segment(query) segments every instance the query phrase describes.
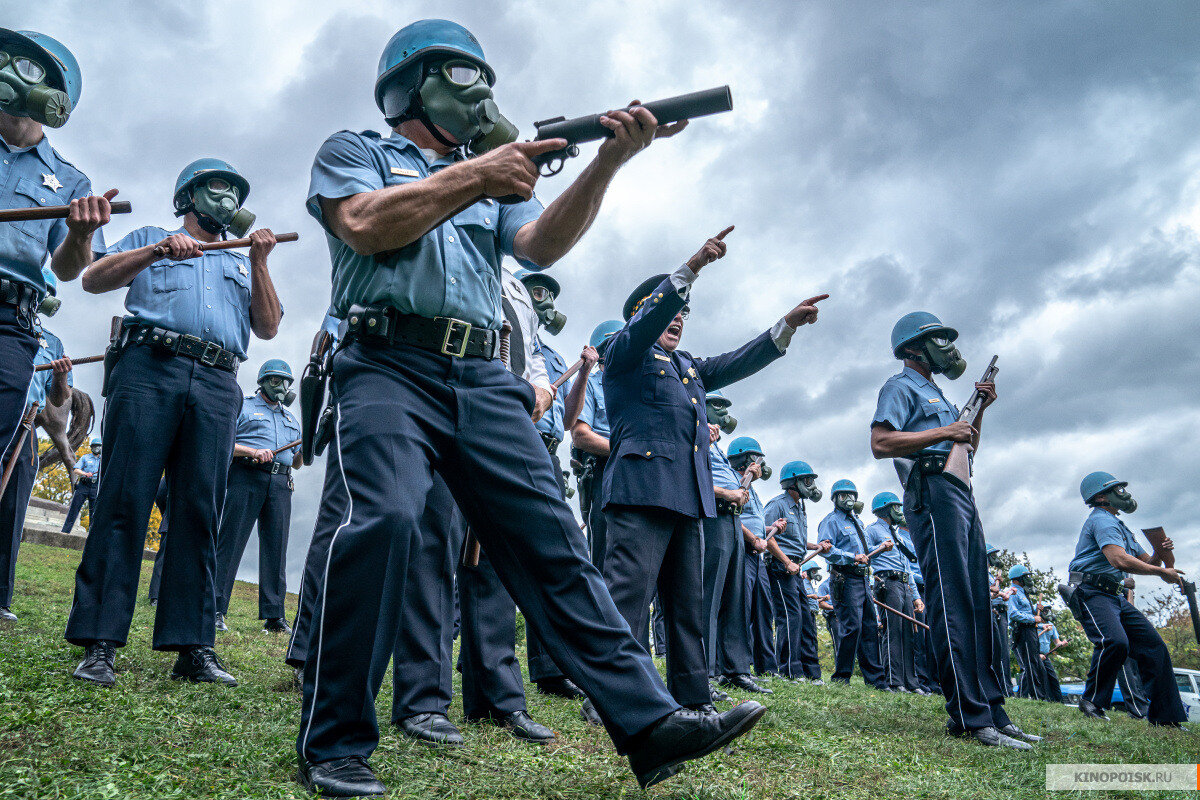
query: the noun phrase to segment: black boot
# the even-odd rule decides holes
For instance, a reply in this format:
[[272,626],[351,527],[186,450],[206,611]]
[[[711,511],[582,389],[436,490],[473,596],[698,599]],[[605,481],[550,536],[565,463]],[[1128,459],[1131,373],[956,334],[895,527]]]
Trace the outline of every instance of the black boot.
[[72,677],[107,687],[115,685],[114,663],[116,648],[113,642],[101,640],[93,642],[85,647],[84,657],[73,673]]
[[734,739],[748,732],[766,711],[765,707],[755,701],[747,701],[723,713],[710,714],[688,709],[681,709],[660,720],[646,733],[641,736],[639,745],[628,753],[631,767],[642,789],[660,782],[677,773],[684,762],[702,757],[723,747]]
[[736,674],[729,676],[725,676],[722,682],[726,684],[745,691],[756,693],[769,694],[773,694],[773,690],[761,685],[749,674]]
[[400,720],[397,725],[402,733],[412,739],[428,744],[456,747],[463,745],[463,738],[458,728],[443,714],[430,712],[414,715]]
[[580,710],[580,715],[583,720],[588,723],[599,727],[603,727],[603,722],[590,699],[585,699]]
[[324,797],[373,797],[382,796],[387,790],[385,785],[378,780],[364,758],[359,755],[311,764],[301,763],[297,777],[298,782],[307,789]]
[[1011,722],[1003,727],[999,728],[999,732],[1011,738],[1026,741],[1032,743],[1042,742],[1043,737],[1027,733]]
[[171,675],[172,679],[201,683],[215,683],[230,686],[237,686],[237,680],[225,670],[212,647],[205,646],[195,646],[180,652],[174,665]]
[[518,711],[505,715],[500,721],[500,725],[508,730],[515,738],[539,744],[547,744],[555,740],[555,734],[551,729],[533,720],[526,711]]
[[263,625],[263,630],[266,632],[291,634],[292,629],[285,619],[282,618],[266,619]]
[[581,689],[566,677],[556,677],[535,682],[539,693],[571,699],[583,699],[587,696]]

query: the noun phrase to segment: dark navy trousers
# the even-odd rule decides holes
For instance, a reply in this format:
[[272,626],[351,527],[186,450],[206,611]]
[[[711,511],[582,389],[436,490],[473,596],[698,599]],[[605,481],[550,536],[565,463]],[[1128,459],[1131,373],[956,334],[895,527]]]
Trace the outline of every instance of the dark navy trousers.
[[[893,688],[904,688],[914,691],[920,686],[916,672],[913,624],[899,615],[877,607],[877,612],[881,615],[884,624],[880,649],[885,672],[886,685]],[[913,602],[909,583],[894,579],[881,579],[877,585],[878,599],[885,604],[909,616],[914,616]]]
[[520,666],[515,653],[516,628],[515,619],[516,606],[504,588],[487,555],[484,551],[476,568],[460,564],[458,568],[461,616],[461,646],[460,650],[464,715],[469,719],[500,718],[513,712],[526,710],[526,699]]
[[603,482],[603,471],[608,461],[608,457],[597,457],[593,469],[593,473],[588,482],[591,501],[589,507],[587,521],[590,543],[590,551],[592,562],[603,575],[604,564],[607,553],[607,521],[602,507],[601,496],[601,489]]
[[905,491],[904,510],[926,584],[926,620],[930,625],[937,672],[952,730],[1009,725],[999,676],[993,666],[993,637],[990,587],[983,530],[972,492],[943,474],[925,476],[913,475]]
[[161,586],[163,557],[166,537],[169,529],[166,480],[164,476],[160,481],[154,503],[159,509],[161,520],[158,531],[159,537],[159,543],[154,560],[151,579],[148,589],[148,598],[152,601],[157,601]]
[[[1149,709],[1149,699],[1145,694],[1135,659],[1127,658],[1118,673],[1117,682],[1121,690],[1126,711],[1135,719],[1145,719]],[[1099,649],[1093,649],[1093,662],[1099,655]]]
[[1047,694],[1048,702],[1061,703],[1062,699],[1060,680],[1055,666],[1052,660],[1049,656],[1040,656],[1046,680]]
[[[851,679],[856,658],[866,684],[878,688],[883,688],[887,685],[880,661],[880,651],[877,618],[866,577],[834,572],[831,578],[831,592],[836,592],[834,605],[836,610],[839,637],[835,646],[835,667],[832,680],[848,683]],[[840,588],[834,589],[835,583],[840,583]]]
[[992,650],[993,670],[999,678],[1003,696],[1008,697],[1013,695],[1011,669],[1011,640],[1009,636],[1008,616],[1006,606],[1001,604],[992,606],[993,646]]
[[214,644],[216,604],[216,538],[242,394],[232,373],[140,345],[127,347],[113,370],[102,422],[103,457],[97,508],[76,575],[74,596],[66,630],[66,640],[79,646],[103,639],[125,646],[134,609],[149,516],[164,468],[168,484],[170,533],[164,545],[162,578],[170,588],[158,598],[152,646],[157,650],[179,650],[193,646]]
[[[37,470],[37,453],[38,439],[35,428],[24,441],[8,485],[0,502],[0,607],[9,607],[12,601],[15,579],[15,569],[23,531],[23,526]],[[7,465],[16,444],[15,440],[5,449],[0,471]]]
[[808,616],[806,600],[802,595],[804,583],[802,576],[788,574],[785,567],[772,558],[767,567],[767,573],[770,584],[772,604],[774,613],[775,653],[779,673],[790,678],[807,678],[801,656],[801,644],[804,628],[803,616]]
[[351,341],[334,356],[335,428],[314,542],[329,541],[313,600],[304,670],[302,710],[297,746],[300,757],[312,763],[348,756],[369,756],[379,741],[373,703],[383,674],[372,668],[374,648],[393,649],[398,605],[384,601],[389,594],[403,601],[413,589],[408,568],[420,541],[421,521],[435,471],[442,476],[506,588],[560,667],[592,700],[618,750],[625,751],[631,738],[677,709],[645,651],[636,643],[586,552],[586,541],[563,499],[545,446],[529,418],[534,402],[533,388],[507,371],[500,361],[454,358],[406,346],[374,347]]
[[281,619],[284,615],[284,598],[286,591],[286,555],[291,513],[292,491],[289,476],[282,474],[271,474],[235,460],[230,465],[225,498],[218,535],[217,572],[218,609],[223,615],[228,613],[229,602],[239,565],[252,531],[256,524],[259,538],[259,619]]
[[649,630],[651,600],[661,607],[663,614],[668,688],[679,705],[690,706],[710,702],[707,662],[704,649],[705,612],[703,590],[703,539],[699,520],[666,509],[613,505],[606,507],[608,548],[604,577],[614,602],[631,629],[643,635]]
[[[919,628],[914,639],[914,655],[915,669],[919,686],[927,691],[940,692],[932,652],[932,648],[929,629]],[[925,612],[914,612],[914,617],[924,623],[928,624]],[[918,584],[918,591],[923,600],[925,595],[925,588],[923,584]]]
[[1043,701],[1048,699],[1045,671],[1040,656],[1036,624],[1017,623],[1012,626],[1012,638],[1013,648],[1022,671],[1019,683],[1019,696]]
[[88,504],[89,518],[94,518],[98,489],[98,479],[79,478],[73,490],[72,498],[62,530],[65,534],[71,532],[85,502]]
[[20,323],[15,308],[6,304],[0,304],[0,363],[3,367],[0,371],[0,447],[7,451],[10,446],[26,410],[26,401],[29,387],[33,374],[33,362],[39,347],[36,335]]
[[1076,589],[1074,600],[1079,606],[1081,624],[1095,650],[1082,697],[1103,710],[1111,705],[1113,688],[1120,670],[1127,658],[1136,661],[1139,673],[1150,702],[1147,717],[1151,723],[1173,723],[1186,721],[1186,714],[1176,683],[1169,651],[1155,628],[1138,609],[1122,597],[1118,597],[1085,584]]
[[744,551],[737,516],[722,514],[714,518],[703,519],[702,526],[704,537],[704,585],[707,620],[705,644],[710,676],[750,674],[752,666],[746,634]]
[[745,626],[747,642],[755,672],[761,675],[778,672],[778,666],[771,627],[774,614],[767,571],[763,556],[757,553],[745,552],[746,608]]

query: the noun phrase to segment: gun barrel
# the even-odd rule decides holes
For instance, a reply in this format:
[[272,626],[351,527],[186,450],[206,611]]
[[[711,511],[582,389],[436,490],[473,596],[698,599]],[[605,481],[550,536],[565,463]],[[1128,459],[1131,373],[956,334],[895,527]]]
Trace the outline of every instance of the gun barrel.
[[[69,215],[70,205],[61,206],[38,206],[23,208],[0,210],[0,222],[11,222],[52,219],[64,219]],[[127,201],[115,201],[110,204],[110,213],[115,214],[131,213],[131,203]]]
[[[732,111],[732,97],[730,89],[728,85],[641,104],[654,115],[659,124],[667,124],[697,117]],[[600,123],[601,113],[569,119],[557,118],[534,123],[537,130],[536,139],[542,140],[562,137],[572,143],[593,141],[611,137],[614,133]]]

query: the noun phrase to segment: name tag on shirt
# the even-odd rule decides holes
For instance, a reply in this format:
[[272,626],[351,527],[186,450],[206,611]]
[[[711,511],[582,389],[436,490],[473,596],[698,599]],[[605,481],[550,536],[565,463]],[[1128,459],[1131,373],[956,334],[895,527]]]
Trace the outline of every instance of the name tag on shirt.
[[940,402],[940,398],[929,398],[928,401],[930,403],[936,403]]
[[406,177],[419,177],[419,172],[415,170],[407,169],[396,167],[391,167],[390,170],[391,174]]
[[658,360],[670,362],[672,360],[667,356],[666,356],[655,353],[654,356]]

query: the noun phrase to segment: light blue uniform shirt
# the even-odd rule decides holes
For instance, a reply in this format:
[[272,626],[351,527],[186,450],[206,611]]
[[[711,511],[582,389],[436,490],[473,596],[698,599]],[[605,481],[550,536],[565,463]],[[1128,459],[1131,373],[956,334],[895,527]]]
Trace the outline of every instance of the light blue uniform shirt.
[[327,312],[321,324],[321,330],[327,332],[338,341],[342,338],[340,328],[342,320],[335,316],[331,307]]
[[[257,391],[254,395],[245,399],[238,417],[235,440],[237,444],[256,449],[268,449],[273,450],[300,438],[301,427],[298,419],[281,404],[272,404],[263,398]],[[290,465],[299,446],[278,453],[274,460],[280,463]]]
[[[249,339],[251,285],[249,256],[236,250],[207,251],[196,257],[181,261],[165,258],[154,262],[132,279],[127,292],[125,306],[131,316],[125,319],[197,337],[233,352],[242,360],[246,359]],[[148,226],[133,231],[108,249],[109,253],[120,253],[156,244],[176,233],[187,233],[184,228],[168,231],[155,226]]]
[[1059,634],[1056,627],[1050,622],[1050,626],[1039,634],[1039,653],[1048,655],[1054,643],[1059,639]]
[[[867,554],[862,545],[865,534],[859,520],[839,509],[835,508],[820,523],[818,529],[818,542],[827,541],[831,542],[831,548],[824,555],[828,562],[841,566],[849,566],[855,564],[854,555]],[[864,534],[861,539],[859,533]]]
[[804,592],[804,600],[807,607],[810,611],[818,609],[817,601],[808,595],[820,595],[821,593],[817,588],[812,581],[807,578],[802,578],[802,585]]
[[[564,422],[566,385],[564,385],[556,392],[551,406],[536,424],[536,428],[541,432],[552,436],[561,441],[565,438]],[[552,384],[567,371],[567,366],[560,354],[542,341],[539,336],[534,342],[534,351],[542,354],[549,379]]]
[[830,586],[830,578],[827,577],[819,586],[816,592],[819,596],[830,596],[828,601],[832,606],[832,598]]
[[1013,583],[1013,591],[1006,602],[1010,626],[1017,623],[1034,623],[1034,617],[1033,608],[1023,588]]
[[[371,256],[361,256],[334,235],[324,220],[319,199],[336,199],[418,181],[462,158],[457,151],[429,165],[420,149],[407,138],[394,133],[385,139],[372,130],[360,133],[341,131],[328,138],[319,150],[313,163],[306,209],[325,229],[333,267],[332,299],[336,315],[344,318],[352,304],[392,306],[401,313],[428,317],[452,317],[483,328],[498,330],[501,324],[501,262],[504,255],[513,256],[513,240],[522,226],[539,218],[543,208],[537,198],[506,206],[489,197],[482,199],[403,248]],[[518,258],[523,266],[538,271],[538,265]]]
[[[940,389],[932,382],[910,367],[905,367],[903,371],[887,380],[879,393],[876,411],[871,425],[886,423],[898,432],[919,432],[945,426],[957,421],[959,413],[957,408],[948,401]],[[924,452],[949,453],[953,442],[943,441],[928,447]]]
[[76,468],[82,472],[87,473],[94,473],[98,478],[98,472],[100,468],[101,458],[89,452],[82,456],[76,463]]
[[764,524],[768,524],[782,518],[787,521],[787,525],[775,538],[783,553],[790,558],[802,561],[808,558],[807,541],[807,522],[805,510],[802,502],[797,502],[785,491],[775,497],[766,504],[763,514]]
[[740,522],[756,536],[760,538],[764,538],[765,528],[762,515],[763,505],[752,484],[749,490],[749,500],[744,507],[740,516]]
[[[60,156],[49,143],[48,137],[44,136],[38,144],[24,149],[11,148],[0,136],[0,208],[11,209],[67,205],[71,200],[92,194],[90,180],[80,171]],[[68,230],[65,219],[0,223],[0,276],[25,283],[35,288],[41,297],[48,291],[41,267],[67,236]],[[98,228],[93,235],[93,250],[101,254],[105,250],[103,228]]]
[[1100,508],[1094,508],[1085,522],[1078,541],[1075,554],[1068,567],[1069,571],[1083,572],[1104,575],[1123,582],[1127,574],[1110,564],[1102,551],[1103,546],[1115,543],[1135,558],[1145,553],[1132,532],[1117,516]]
[[602,370],[596,370],[587,377],[587,385],[583,407],[578,419],[588,425],[596,434],[606,437],[612,435],[607,416],[602,380],[603,376]]
[[714,486],[730,490],[740,490],[740,478],[732,468],[725,453],[716,442],[710,446],[710,460]]
[[[39,347],[33,361],[34,367],[45,364],[64,357],[65,353],[61,340],[53,334],[42,329],[38,334]],[[53,370],[46,370],[41,372],[34,372],[27,393],[26,407],[35,402],[39,403],[40,408],[46,408],[48,395],[53,381]],[[72,372],[67,374],[67,385],[73,386]]]
[[[874,570],[879,571],[883,570],[903,572],[909,575],[908,587],[914,600],[919,598],[909,560],[905,557],[897,545],[889,550],[882,551],[873,558],[871,563]],[[876,521],[866,527],[864,533],[868,546],[873,549],[887,540],[891,540],[895,545],[898,538],[892,528],[885,520],[877,518]]]

